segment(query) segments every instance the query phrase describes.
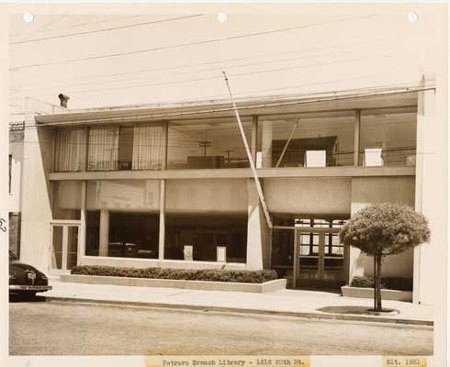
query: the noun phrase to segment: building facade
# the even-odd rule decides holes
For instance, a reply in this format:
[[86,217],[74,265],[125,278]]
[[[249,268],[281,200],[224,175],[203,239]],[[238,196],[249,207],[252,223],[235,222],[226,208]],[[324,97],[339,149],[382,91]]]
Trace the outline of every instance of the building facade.
[[[354,248],[343,247],[338,238],[339,229],[354,213],[366,205],[379,202],[399,202],[423,211],[424,170],[426,164],[423,152],[429,142],[426,131],[434,115],[434,88],[420,85],[407,88],[396,88],[313,96],[294,96],[237,101],[244,129],[273,226],[267,224],[235,117],[228,101],[175,105],[61,112],[36,116],[36,128],[26,129],[26,141],[37,143],[25,145],[21,258],[32,262],[52,273],[68,272],[74,265],[105,265],[143,267],[243,269],[249,270],[274,269],[293,288],[337,288],[359,275],[372,275],[372,260]],[[407,278],[414,282],[414,300],[427,304],[427,294],[419,291],[429,282],[421,268],[434,254],[424,245],[417,249],[386,258],[383,264],[383,276]]]
[[20,255],[20,242],[21,220],[21,197],[20,193],[21,183],[24,146],[24,132],[25,124],[23,120],[22,122],[11,123],[9,129],[9,143],[8,166],[8,210],[9,232],[9,249],[15,253]]

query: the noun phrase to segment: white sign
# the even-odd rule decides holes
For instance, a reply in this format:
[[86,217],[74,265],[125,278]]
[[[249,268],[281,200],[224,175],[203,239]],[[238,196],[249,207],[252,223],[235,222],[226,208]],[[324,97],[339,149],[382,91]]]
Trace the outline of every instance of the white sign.
[[306,152],[306,167],[325,167],[326,165],[326,151],[324,150],[309,150],[307,151]]
[[258,151],[260,152],[256,152],[256,158],[255,167],[257,168],[261,168],[262,166],[262,152]]
[[226,247],[224,246],[217,246],[217,262],[226,262]]
[[382,148],[372,148],[370,149],[365,149],[364,156],[365,164],[363,165],[368,166],[383,166],[382,152]]
[[193,261],[193,246],[191,245],[185,245],[184,248],[183,253],[184,251],[184,260],[187,261]]

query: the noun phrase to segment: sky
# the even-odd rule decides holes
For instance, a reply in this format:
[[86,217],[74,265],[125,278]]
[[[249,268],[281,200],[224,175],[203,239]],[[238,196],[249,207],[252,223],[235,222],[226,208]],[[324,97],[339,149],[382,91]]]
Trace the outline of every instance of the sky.
[[[10,16],[10,120],[19,119],[24,110],[26,96],[49,103],[59,104],[58,93],[70,96],[69,109],[76,109],[147,104],[164,104],[221,99],[226,99],[228,95],[222,72],[226,70],[235,98],[251,98],[265,96],[313,93],[417,84],[423,73],[436,69],[441,51],[438,40],[446,29],[442,15],[443,5],[399,4],[358,5],[318,4],[252,5],[235,4],[210,6],[206,4],[168,6],[161,4],[147,7],[85,7],[79,8],[47,6],[34,12],[34,22],[26,23],[21,12]],[[218,11],[227,14],[227,22],[218,22]]]

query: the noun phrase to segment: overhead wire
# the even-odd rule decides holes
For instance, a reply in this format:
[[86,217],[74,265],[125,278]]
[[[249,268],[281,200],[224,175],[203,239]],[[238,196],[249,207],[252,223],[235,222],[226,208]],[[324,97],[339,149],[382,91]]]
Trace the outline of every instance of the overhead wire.
[[[114,18],[101,20],[97,21],[92,21],[74,24],[67,25],[63,27],[59,28],[55,28],[49,29],[48,28],[63,21],[64,17],[57,22],[46,26],[43,31],[41,28],[39,31],[34,31],[33,34],[44,34],[48,32],[59,31],[59,32],[64,31],[68,29],[80,27],[88,25],[92,25],[110,22],[112,21],[116,21],[124,19],[129,19],[143,17],[143,15],[137,15],[133,16],[120,17],[114,16]],[[28,35],[28,33],[16,33],[14,34],[10,34],[10,38],[17,38],[24,37]]]
[[[285,53],[303,54],[298,57],[281,58],[273,60],[254,62],[227,66],[227,69],[231,69],[243,67],[261,65],[307,59],[310,58],[319,57],[318,55],[304,55],[308,52],[304,50],[298,51],[289,51]],[[88,82],[67,83],[61,84],[46,85],[46,88],[55,88],[59,87],[67,89],[71,86],[75,86],[90,85],[94,83],[101,83],[101,85],[108,85],[112,83],[127,82],[137,80],[141,81],[142,77],[138,79],[136,78],[119,79],[103,81],[96,81],[90,77]],[[223,67],[225,62],[227,62],[233,59],[224,60],[197,64],[189,64],[178,66],[163,68],[146,69],[141,71],[110,74],[112,76],[152,72],[168,70],[187,69],[185,68],[200,65],[206,65],[217,64]],[[343,54],[353,52],[353,49],[343,50],[337,45],[334,46],[323,48],[328,50],[333,49],[337,49],[337,52],[330,51],[330,56],[334,56],[337,54]],[[194,72],[199,72],[218,71],[217,67],[210,68],[189,70],[182,72],[184,74],[191,74]],[[20,91],[27,91],[37,89],[37,88],[42,89],[42,82],[38,82],[28,88],[20,89]],[[252,57],[234,59],[235,60],[241,59],[256,58],[256,56]],[[320,55],[320,57],[327,57],[329,55]],[[14,91],[18,89],[10,89]],[[98,89],[102,88],[100,85]],[[280,53],[276,53],[278,56]]]
[[[314,63],[303,65],[295,65],[282,68],[274,68],[262,70],[256,70],[231,74],[230,77],[238,77],[250,75],[265,74],[263,73],[277,72],[298,69],[299,70],[327,65],[333,65],[342,62],[360,61],[373,58],[373,55],[350,59],[345,58],[322,63]],[[221,78],[218,73],[217,76],[199,77],[194,77],[181,80],[166,81],[154,83],[147,83],[133,84],[126,83],[127,81],[121,81],[127,84],[116,86],[107,86],[108,91],[129,89],[170,85],[179,85],[188,83],[201,82],[211,80],[220,80]],[[65,89],[71,93],[84,93],[97,92],[105,87],[99,86],[94,88]],[[383,53],[382,56],[386,58],[393,57],[391,53]],[[50,95],[50,91],[49,93],[41,93],[41,95]],[[20,90],[13,90],[13,92],[23,92]]]
[[80,58],[61,60],[50,62],[33,64],[14,67],[10,68],[10,71],[15,71],[34,67],[47,66],[76,62],[109,58],[133,55],[158,51],[175,49],[184,47],[207,44],[245,38],[250,37],[254,37],[277,33],[326,25],[333,24],[359,19],[360,20],[379,16],[379,14],[371,14],[364,16],[357,16],[337,19],[326,22],[305,24],[270,30],[225,37],[191,42],[166,46],[161,46],[130,51],[113,53]]
[[205,14],[193,14],[193,15],[157,20],[131,24],[129,25],[114,26],[100,29],[85,31],[75,32],[73,33],[60,35],[37,38],[19,41],[11,42],[8,44],[13,45],[34,42],[52,39],[57,39],[81,35],[96,33],[112,31],[113,30],[124,29],[143,26],[153,24],[163,23],[167,22],[194,18],[199,17]]

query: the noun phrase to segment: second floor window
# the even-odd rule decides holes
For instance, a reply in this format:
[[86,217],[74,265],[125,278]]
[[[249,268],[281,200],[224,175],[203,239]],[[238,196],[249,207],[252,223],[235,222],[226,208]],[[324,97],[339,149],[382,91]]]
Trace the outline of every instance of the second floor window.
[[60,172],[67,172],[80,171],[84,170],[84,167],[86,159],[86,136],[84,128],[64,128],[57,130],[55,137],[55,171]]
[[59,129],[55,135],[55,171],[59,172],[90,171],[139,170],[161,169],[164,152],[164,131],[161,124],[147,124],[136,126],[93,126],[89,128]]

